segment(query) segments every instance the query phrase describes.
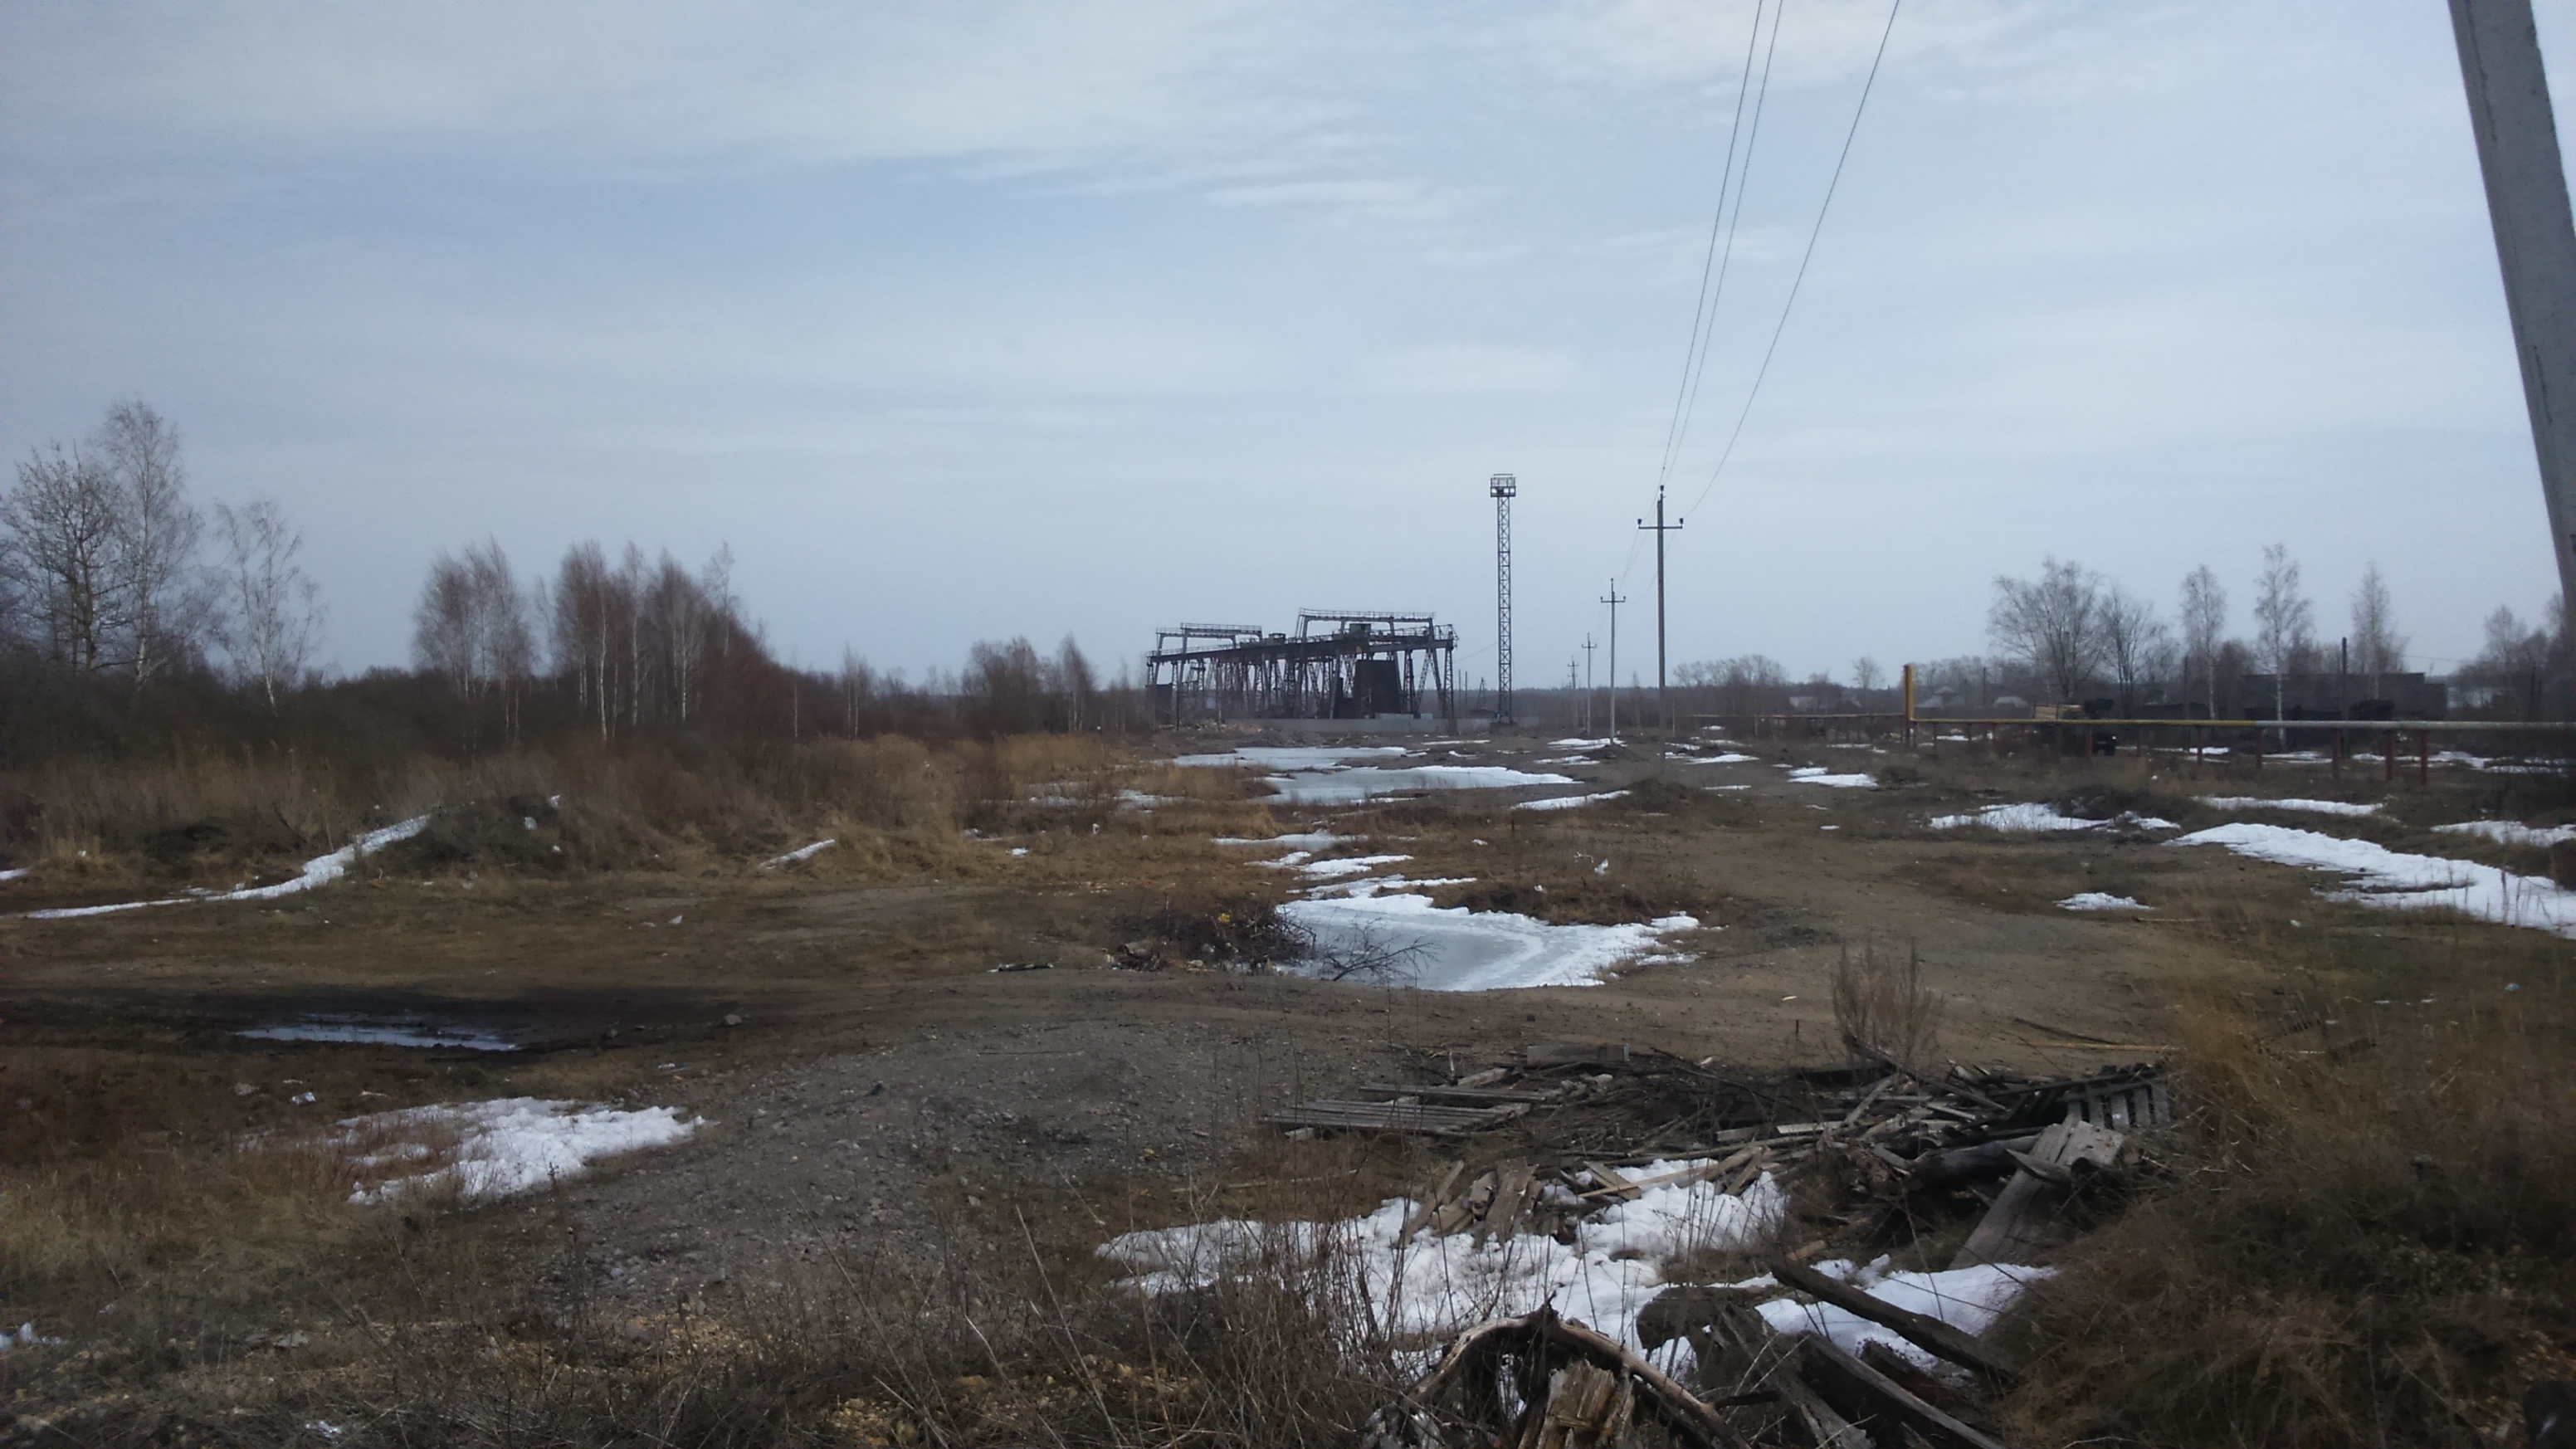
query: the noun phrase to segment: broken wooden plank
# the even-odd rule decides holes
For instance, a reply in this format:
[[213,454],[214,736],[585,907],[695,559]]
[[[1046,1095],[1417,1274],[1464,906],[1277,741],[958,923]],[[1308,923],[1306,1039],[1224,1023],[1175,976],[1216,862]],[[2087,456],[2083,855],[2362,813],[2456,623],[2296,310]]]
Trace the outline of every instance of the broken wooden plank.
[[1495,1103],[1507,1102],[1538,1103],[1556,1100],[1562,1094],[1556,1090],[1505,1089],[1479,1087],[1367,1083],[1360,1090],[1400,1096]]
[[1597,1064],[1610,1065],[1625,1064],[1630,1058],[1630,1048],[1624,1043],[1557,1041],[1530,1045],[1525,1052],[1527,1064],[1534,1066],[1581,1064]]
[[1439,1174],[1407,1217],[1400,1238],[1409,1239],[1440,1212],[1448,1203],[1464,1172],[1464,1160],[1452,1160]]
[[1798,1362],[1799,1374],[1842,1414],[1859,1425],[1880,1445],[1897,1444],[1908,1430],[1942,1449],[2005,1449],[1998,1440],[1924,1400],[1818,1334],[1804,1335]]
[[1595,1161],[1585,1161],[1584,1168],[1592,1177],[1596,1185],[1593,1191],[1582,1194],[1587,1197],[1607,1195],[1630,1201],[1642,1196],[1641,1188],[1614,1169]]
[[[2023,1261],[2036,1246],[2057,1198],[2063,1193],[2025,1165],[2018,1170],[1951,1262],[1951,1268]],[[2037,1162],[2063,1168],[2082,1160],[2106,1167],[2113,1163],[2124,1139],[2118,1134],[2072,1118],[2042,1131],[2028,1155]]]
[[2007,1353],[1944,1321],[1897,1306],[1803,1264],[1781,1259],[1772,1264],[1773,1275],[1781,1283],[1854,1315],[1889,1329],[1930,1354],[1981,1374],[2002,1387],[2019,1383],[2024,1371]]
[[1496,1184],[1491,1203],[1475,1231],[1475,1242],[1482,1243],[1494,1238],[1507,1240],[1512,1236],[1525,1203],[1534,1185],[1534,1175],[1530,1163],[1520,1160],[1512,1160],[1499,1165],[1496,1171]]

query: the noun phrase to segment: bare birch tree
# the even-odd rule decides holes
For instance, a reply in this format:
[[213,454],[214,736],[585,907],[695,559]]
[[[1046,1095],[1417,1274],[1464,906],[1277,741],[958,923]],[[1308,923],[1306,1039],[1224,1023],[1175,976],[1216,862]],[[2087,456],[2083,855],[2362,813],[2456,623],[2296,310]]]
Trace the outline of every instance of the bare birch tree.
[[99,461],[84,450],[53,444],[16,465],[17,486],[0,500],[0,535],[7,539],[5,565],[41,648],[52,658],[79,674],[94,674],[109,666],[111,644],[130,626],[129,600],[119,566],[123,520],[113,479]]
[[2351,602],[2351,631],[2354,667],[2359,672],[2373,677],[2372,693],[2375,698],[2385,694],[2379,676],[2402,670],[2408,640],[2396,632],[2393,605],[2379,566],[2373,561],[2368,565]]
[[2215,719],[2218,709],[2217,681],[2219,658],[2226,631],[2228,596],[2215,573],[2204,563],[2185,578],[2181,591],[2181,618],[2186,694],[2191,673],[2197,672],[2205,686],[2210,717]]
[[138,398],[115,403],[93,438],[89,449],[114,490],[118,519],[115,566],[127,607],[118,652],[139,687],[200,651],[209,633],[214,604],[198,561],[204,520],[185,495],[185,470],[177,428]]
[[2286,692],[2285,675],[2306,669],[2314,655],[2313,610],[2302,590],[2300,565],[2288,556],[2285,541],[2265,548],[2263,572],[2258,579],[2254,609],[2257,625],[2256,649],[2258,661],[2275,679],[2275,720],[2284,718]]
[[1064,723],[1068,732],[1078,733],[1085,728],[1096,709],[1098,686],[1094,670],[1072,635],[1068,634],[1060,644],[1053,671],[1056,689],[1061,698]]
[[280,687],[290,687],[302,677],[317,646],[324,615],[316,583],[299,567],[303,536],[273,500],[256,499],[238,510],[216,504],[216,534],[225,559],[220,573],[222,608],[216,631],[228,654],[232,675],[238,683],[257,686],[275,714]]
[[2147,600],[2131,594],[2115,583],[2102,589],[2098,610],[2103,659],[2119,692],[2124,713],[2134,706],[2138,694],[2160,674],[2171,658],[2171,631]]
[[2042,576],[2033,582],[1998,575],[1989,617],[1989,636],[2002,651],[2024,663],[2061,702],[2075,702],[2099,672],[2103,661],[2102,580],[2075,562],[2044,558]]

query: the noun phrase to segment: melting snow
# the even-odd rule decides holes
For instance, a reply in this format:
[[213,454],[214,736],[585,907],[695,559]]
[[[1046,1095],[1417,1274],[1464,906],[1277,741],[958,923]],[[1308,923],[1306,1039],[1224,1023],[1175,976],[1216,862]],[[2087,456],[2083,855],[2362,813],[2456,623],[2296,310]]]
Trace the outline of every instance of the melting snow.
[[1556,797],[1517,803],[1512,808],[1519,810],[1561,810],[1621,798],[1629,794],[1626,789],[1591,794]]
[[1982,806],[1976,813],[1932,817],[1926,824],[1933,830],[1947,830],[1976,825],[2006,833],[2027,833],[2088,830],[2114,825],[2143,830],[2167,830],[2179,828],[2172,822],[2127,812],[2113,820],[2094,820],[2064,815],[2053,805],[2042,802]]
[[1335,769],[1351,759],[1385,759],[1405,756],[1409,751],[1400,746],[1362,747],[1262,747],[1252,746],[1224,753],[1186,755],[1171,761],[1175,766],[1211,768],[1252,767],[1286,771]]
[[22,867],[12,869],[0,870],[0,882],[10,881],[26,877],[33,873],[33,867]]
[[759,868],[768,869],[808,860],[837,843],[836,838],[827,838],[796,850],[761,862]]
[[2153,909],[2133,899],[2104,892],[2083,892],[2055,902],[2061,908],[2073,911],[2100,911],[2149,910]]
[[347,1119],[334,1141],[339,1146],[374,1148],[353,1160],[361,1170],[418,1163],[440,1155],[419,1139],[454,1134],[455,1148],[443,1164],[429,1171],[392,1177],[354,1192],[352,1201],[378,1203],[414,1190],[452,1185],[467,1199],[502,1197],[541,1188],[584,1174],[587,1164],[597,1159],[680,1142],[704,1122],[700,1119],[682,1120],[673,1108],[655,1107],[632,1111],[536,1098],[509,1098],[475,1103],[434,1105]]
[[1472,991],[1600,984],[1604,972],[1656,949],[1662,933],[1696,928],[1697,919],[1679,914],[1644,925],[1555,925],[1517,914],[1436,907],[1426,896],[1375,892],[1369,895],[1293,901],[1278,908],[1281,915],[1314,935],[1323,947],[1366,945],[1397,949],[1416,944],[1423,948],[1399,968],[1411,986],[1435,991]]
[[1823,766],[1793,769],[1788,777],[1793,783],[1843,788],[1876,788],[1877,782],[1871,775],[1864,773],[1832,773]]
[[2547,848],[2576,839],[2576,826],[2536,828],[2518,822],[2483,820],[2433,826],[2436,833],[2468,834],[2480,836],[2499,844],[2540,848]]
[[[1845,1260],[1817,1263],[1818,1271],[1843,1280],[1892,1305],[1940,1320],[1973,1335],[1983,1333],[2029,1282],[2053,1276],[2051,1269],[2001,1265],[1983,1265],[1932,1273],[1888,1271],[1885,1257],[1857,1271]],[[1930,1367],[1938,1361],[1891,1330],[1839,1308],[1822,1304],[1802,1304],[1783,1296],[1757,1306],[1757,1310],[1777,1334],[1820,1333],[1848,1352],[1858,1354],[1865,1343],[1876,1342],[1919,1366]],[[1739,1286],[1770,1283],[1768,1275]]]
[[1379,866],[1399,863],[1411,860],[1412,856],[1400,854],[1388,854],[1312,861],[1297,866],[1300,873],[1311,878],[1326,879],[1364,873]]
[[1269,777],[1269,783],[1284,803],[1308,805],[1352,804],[1376,796],[1411,790],[1500,789],[1580,783],[1571,777],[1552,773],[1526,772],[1503,766],[1426,765],[1399,769],[1364,767]]
[[275,899],[327,885],[341,879],[360,857],[420,834],[431,818],[425,815],[360,835],[351,845],[306,861],[301,874],[292,880],[261,887],[243,887],[227,892],[82,907],[49,909],[26,913],[30,919],[55,919],[91,916],[134,909],[200,902]]
[[1309,851],[1322,850],[1338,844],[1366,842],[1367,836],[1343,836],[1327,830],[1307,833],[1281,835],[1265,839],[1226,837],[1215,838],[1212,843],[1222,847],[1257,848],[1283,848]]
[[2395,909],[2450,909],[2484,920],[2576,937],[2576,896],[2547,879],[2459,861],[2392,851],[2375,843],[2338,838],[2311,831],[2257,823],[2232,823],[2180,837],[2170,845],[2220,845],[2236,853],[2276,863],[2337,872],[2347,877],[2345,890],[2326,893],[2330,899]]
[[2238,796],[2201,797],[2201,803],[2221,810],[2243,810],[2266,809],[2358,817],[2375,814],[2381,807],[2377,804],[2361,804],[2311,799]]
[[[1478,1244],[1470,1234],[1400,1236],[1415,1203],[1392,1199],[1370,1214],[1336,1223],[1220,1221],[1125,1234],[1100,1247],[1099,1255],[1134,1271],[1126,1286],[1148,1293],[1188,1291],[1232,1276],[1326,1256],[1333,1267],[1321,1280],[1353,1288],[1345,1331],[1423,1338],[1444,1337],[1491,1317],[1526,1313],[1545,1305],[1635,1347],[1637,1314],[1666,1286],[1660,1263],[1695,1248],[1730,1249],[1756,1243],[1775,1229],[1787,1206],[1786,1195],[1767,1174],[1735,1197],[1706,1182],[1645,1187],[1643,1195],[1576,1224],[1574,1245],[1527,1233]],[[1702,1164],[1657,1161],[1636,1174],[1648,1178]],[[1678,1343],[1658,1351],[1658,1361],[1671,1365],[1689,1350]]]

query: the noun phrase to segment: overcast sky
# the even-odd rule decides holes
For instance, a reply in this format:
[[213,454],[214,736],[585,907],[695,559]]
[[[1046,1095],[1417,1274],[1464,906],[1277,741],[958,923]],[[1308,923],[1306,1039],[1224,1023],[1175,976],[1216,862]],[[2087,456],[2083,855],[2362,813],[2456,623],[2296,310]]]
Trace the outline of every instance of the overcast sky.
[[[741,591],[783,655],[830,666],[846,644],[883,667],[953,666],[975,638],[1076,634],[1097,657],[1139,656],[1159,623],[1289,623],[1300,606],[1431,610],[1462,625],[1464,676],[1493,669],[1492,471],[1515,471],[1519,675],[1557,683],[1621,578],[1621,674],[1651,673],[1652,548],[1637,548],[1662,466],[1754,14],[1745,0],[1575,4],[1011,3],[865,6],[4,4],[0,14],[0,448],[86,434],[111,398],[139,393],[181,424],[201,498],[277,497],[306,527],[340,668],[404,661],[418,581],[433,555],[493,535],[531,576],[583,537],[701,558],[729,541]],[[2556,582],[2446,7],[2409,3],[1905,4],[1767,381],[1745,409],[1889,13],[1881,0],[1794,0],[1779,28],[1705,378],[1671,477],[1673,660],[1761,651],[1805,672],[1982,650],[1991,578],[2070,555],[2171,606],[2181,575],[2206,561],[2231,585],[2242,632],[2262,546],[2285,539],[2302,562],[2330,643],[2364,564],[2381,563],[2416,652],[2445,669],[2499,602],[2534,615]],[[2543,7],[2553,75],[2576,76],[2562,5]]]

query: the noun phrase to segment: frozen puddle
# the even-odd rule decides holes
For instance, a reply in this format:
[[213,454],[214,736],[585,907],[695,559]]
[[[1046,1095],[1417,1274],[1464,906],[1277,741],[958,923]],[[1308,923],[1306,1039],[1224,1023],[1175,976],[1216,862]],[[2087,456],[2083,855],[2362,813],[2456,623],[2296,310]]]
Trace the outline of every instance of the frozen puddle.
[[363,1173],[387,1173],[352,1193],[352,1202],[379,1203],[413,1191],[453,1188],[469,1201],[515,1195],[581,1176],[594,1160],[682,1142],[704,1123],[702,1119],[682,1120],[674,1109],[662,1107],[629,1110],[534,1098],[511,1098],[474,1103],[433,1105],[343,1120],[329,1145],[352,1152],[351,1163]]
[[439,1025],[418,1019],[351,1016],[308,1016],[291,1023],[234,1031],[237,1037],[272,1041],[382,1045],[416,1048],[452,1048],[497,1052],[518,1051],[520,1046],[492,1032],[465,1027]]
[[2330,899],[2392,909],[2449,909],[2483,920],[2547,931],[2565,937],[2576,937],[2576,895],[2545,879],[2466,862],[2392,851],[2375,843],[2339,838],[2312,831],[2257,823],[2232,823],[2180,837],[2170,845],[2217,845],[2251,858],[2345,875],[2345,889],[2323,893]]
[[431,818],[425,815],[361,835],[347,847],[306,861],[298,878],[262,887],[246,887],[227,892],[82,907],[61,908],[28,912],[29,919],[57,919],[91,916],[143,908],[206,902],[274,899],[318,888],[341,879],[360,857],[420,834]]
[[1434,765],[1399,766],[1392,763],[1411,753],[1400,746],[1335,748],[1246,747],[1228,753],[1181,756],[1173,762],[1179,766],[1255,768],[1269,770],[1274,803],[1305,805],[1355,804],[1373,797],[1409,791],[1511,788],[1579,783],[1572,778],[1552,773],[1526,772],[1504,766]]
[[1645,925],[1554,925],[1516,914],[1438,907],[1419,894],[1375,893],[1288,902],[1278,913],[1312,935],[1323,952],[1412,951],[1391,965],[1396,984],[1437,991],[1475,991],[1600,984],[1605,971],[1661,950],[1664,933],[1697,928],[1696,918],[1676,915]]
[[2365,804],[2298,798],[2274,798],[2238,796],[2201,797],[2201,803],[2213,808],[2232,811],[2259,810],[2264,809],[2355,817],[2364,817],[2377,813],[2381,807],[2377,804]]

